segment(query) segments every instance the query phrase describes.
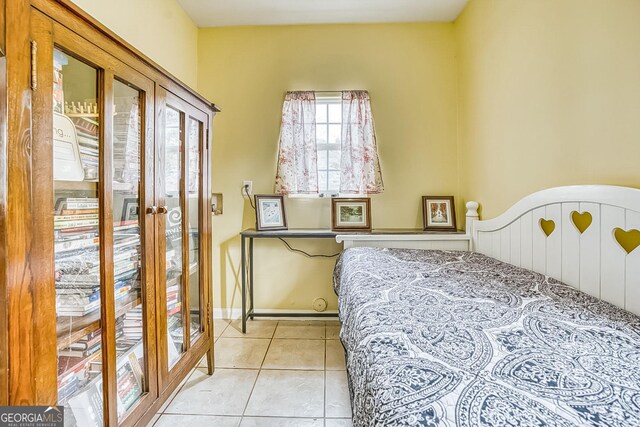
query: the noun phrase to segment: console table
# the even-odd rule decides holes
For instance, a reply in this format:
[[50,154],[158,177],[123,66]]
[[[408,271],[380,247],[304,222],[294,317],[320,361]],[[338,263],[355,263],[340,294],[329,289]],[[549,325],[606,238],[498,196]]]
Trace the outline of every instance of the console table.
[[378,229],[367,232],[352,232],[334,231],[326,229],[295,229],[276,231],[257,231],[253,229],[248,229],[241,232],[241,271],[242,293],[242,332],[246,333],[246,323],[248,318],[263,317],[334,317],[335,313],[256,313],[254,307],[254,297],[253,248],[255,239],[334,239],[339,243],[343,243],[345,249],[351,247],[363,246],[374,247],[459,250],[470,250],[471,235],[461,232],[429,232],[418,229]]
[[[273,231],[257,231],[254,229],[248,229],[241,232],[241,271],[242,293],[242,332],[246,333],[246,322],[248,318],[261,317],[307,317],[311,316],[322,317],[334,317],[335,313],[256,313],[254,309],[254,296],[253,251],[254,239],[289,239],[293,238],[302,239],[335,239],[338,233],[324,229],[296,229]],[[249,292],[249,302],[247,311],[247,288]]]

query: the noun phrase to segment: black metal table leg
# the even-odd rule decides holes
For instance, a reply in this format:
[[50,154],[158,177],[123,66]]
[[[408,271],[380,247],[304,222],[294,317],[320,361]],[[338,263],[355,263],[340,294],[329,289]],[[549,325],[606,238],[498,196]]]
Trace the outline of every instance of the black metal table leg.
[[249,237],[249,296],[250,306],[249,311],[251,320],[255,319],[253,315],[254,307],[254,268],[253,247],[254,239]]
[[242,302],[242,333],[246,333],[246,319],[247,321],[246,312],[246,265],[245,242],[245,238],[246,237],[242,236],[241,241],[241,268]]

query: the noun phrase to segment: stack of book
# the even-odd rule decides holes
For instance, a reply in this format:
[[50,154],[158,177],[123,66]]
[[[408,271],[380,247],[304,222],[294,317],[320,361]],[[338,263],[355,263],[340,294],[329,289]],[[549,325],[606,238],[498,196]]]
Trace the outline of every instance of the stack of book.
[[171,316],[180,312],[181,304],[179,300],[179,292],[180,286],[176,279],[170,279],[167,284],[167,316]]
[[114,225],[113,256],[115,293],[116,301],[124,297],[140,293],[140,237],[139,224],[138,220],[120,221]]
[[[100,295],[100,265],[98,227],[98,198],[60,198],[57,202],[58,214],[54,216],[56,273],[56,294],[57,312],[59,316],[83,316],[99,309],[101,300]],[[114,227],[113,265],[114,271],[114,292],[116,302],[139,292],[140,240],[138,220],[118,222]]]
[[98,228],[99,220],[97,198],[80,198],[62,197],[57,200],[54,221],[55,245],[55,264],[56,298],[57,312],[59,316],[82,316],[99,308],[100,304],[100,287],[99,240]]
[[69,347],[58,351],[58,397],[59,401],[63,401],[80,389],[88,382],[97,376],[101,374],[101,360],[99,356],[99,351],[101,347],[101,330],[99,329],[88,334],[80,340],[69,345]]
[[86,366],[85,358],[61,356],[63,357],[59,357],[58,370],[58,400],[62,402],[77,391],[82,385],[83,372]]
[[114,168],[114,190],[133,190],[133,185],[137,185],[140,175],[140,123],[139,102],[137,97],[121,97],[115,99],[114,136],[113,156]]
[[124,337],[133,341],[138,341],[142,339],[143,331],[143,327],[142,308],[143,307],[139,306],[129,311],[124,315],[123,329],[123,333]]
[[99,331],[93,332],[77,342],[72,343],[66,348],[58,351],[58,356],[85,358],[92,355],[100,350],[101,346],[101,334],[99,329]]
[[116,320],[116,354],[118,358],[128,352],[134,347],[142,341],[139,339],[133,339],[125,335],[124,330],[124,316],[121,317]]

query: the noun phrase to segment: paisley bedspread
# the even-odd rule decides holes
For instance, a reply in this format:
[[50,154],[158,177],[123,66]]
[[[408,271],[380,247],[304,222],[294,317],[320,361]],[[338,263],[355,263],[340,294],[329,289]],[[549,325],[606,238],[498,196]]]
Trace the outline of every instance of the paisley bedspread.
[[347,353],[347,367],[355,426],[571,426],[576,425],[619,426],[640,426],[640,318],[547,277],[482,255],[467,252],[364,248],[354,248],[344,251],[337,263],[334,274],[334,286],[339,298],[339,313],[342,323],[341,338]]

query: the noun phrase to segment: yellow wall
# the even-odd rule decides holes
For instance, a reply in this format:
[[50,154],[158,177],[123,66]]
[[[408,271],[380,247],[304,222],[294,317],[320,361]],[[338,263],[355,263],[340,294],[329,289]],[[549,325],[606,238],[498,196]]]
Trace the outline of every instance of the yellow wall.
[[197,49],[198,29],[176,0],[73,0],[77,5],[132,45],[192,88],[196,88],[197,82]]
[[[224,193],[224,214],[213,218],[214,235],[215,307],[239,307],[239,231],[254,226],[254,213],[240,195],[242,180],[253,180],[255,193],[273,193],[277,147],[283,97],[287,90],[322,90],[367,89],[371,95],[386,192],[372,197],[373,227],[422,227],[420,196],[427,194],[457,194],[456,91],[455,42],[452,24],[376,24],[372,25],[339,25],[202,28],[199,37],[199,91],[222,106],[224,111],[215,118],[213,150],[213,191]],[[330,300],[330,309],[336,309],[336,300],[331,285],[331,273],[335,260],[309,259],[287,252],[281,243],[262,240],[256,243],[257,308],[309,310],[315,296]],[[330,200],[285,199],[290,228],[330,227]],[[329,242],[307,242],[296,240],[291,244],[316,253],[338,252],[338,246]]]
[[458,52],[460,106],[459,125],[460,171],[460,195],[467,200],[472,199],[481,202],[483,218],[495,217],[524,195],[540,189],[561,185],[594,183],[640,186],[640,0],[472,0],[455,24]]

